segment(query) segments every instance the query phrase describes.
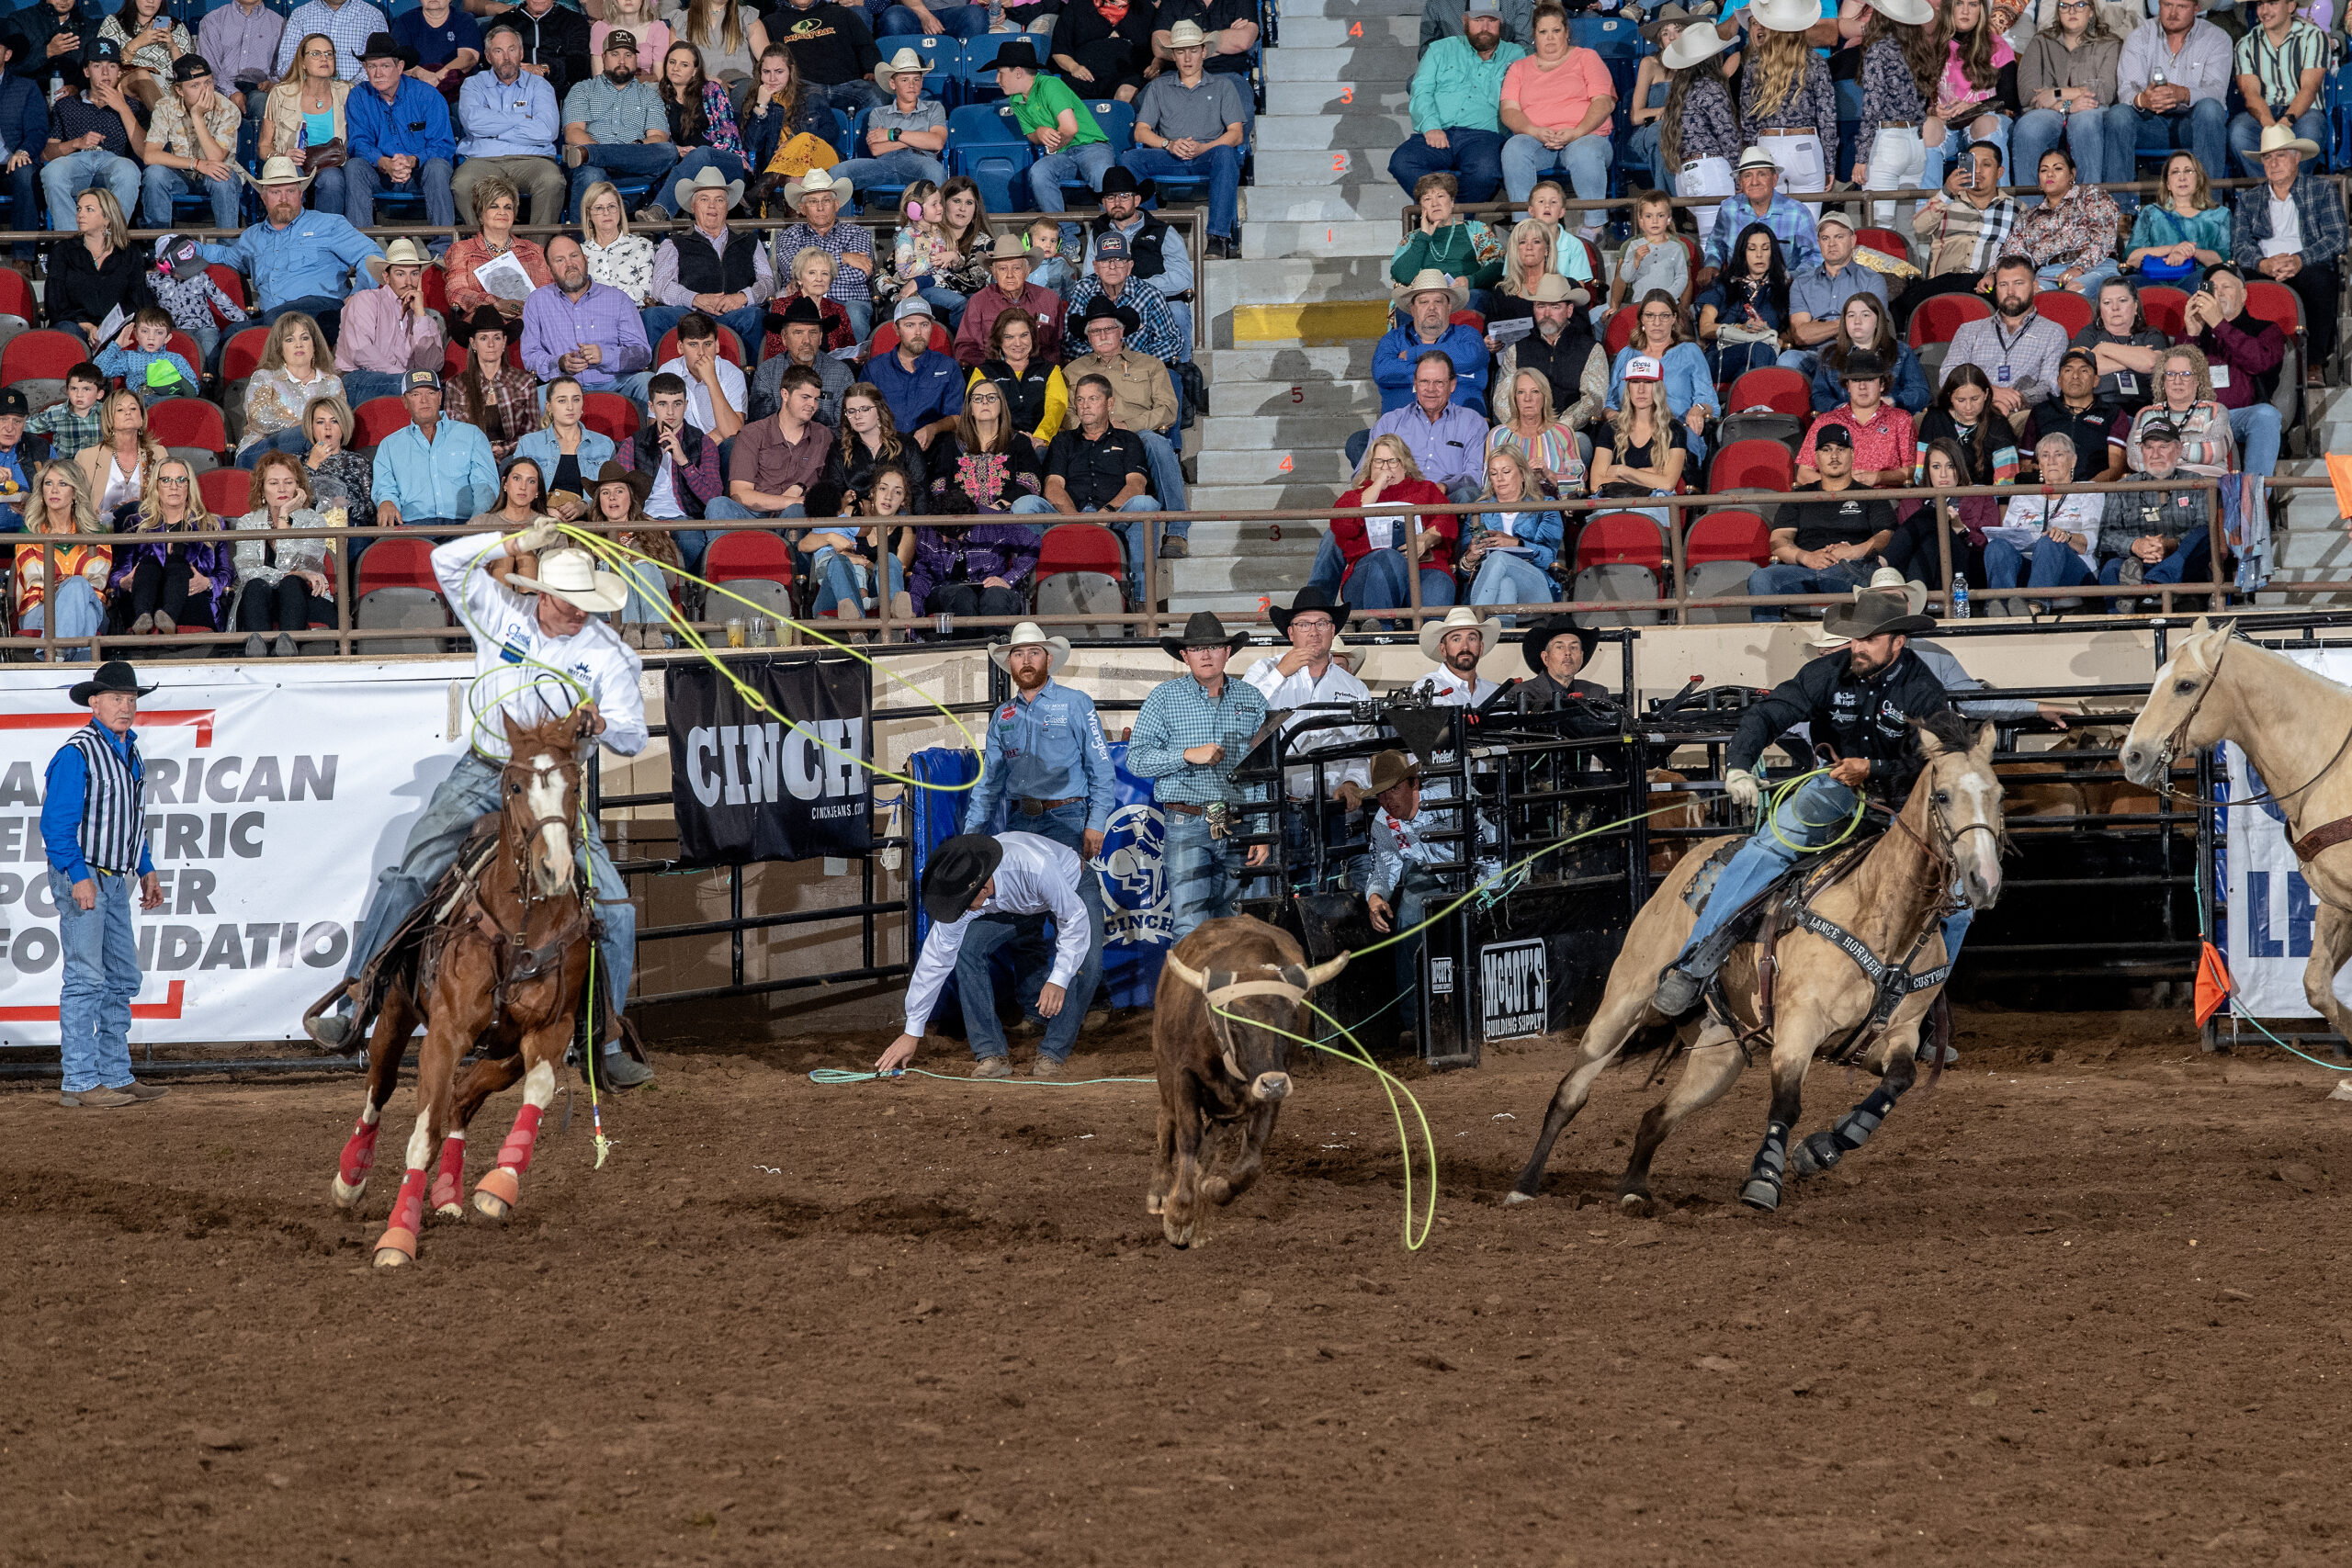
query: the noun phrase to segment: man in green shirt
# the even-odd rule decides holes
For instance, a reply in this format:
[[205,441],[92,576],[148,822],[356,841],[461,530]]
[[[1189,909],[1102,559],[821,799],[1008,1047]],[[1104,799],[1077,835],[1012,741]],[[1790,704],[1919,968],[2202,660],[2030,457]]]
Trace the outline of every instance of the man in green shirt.
[[[1099,195],[1105,174],[1114,162],[1110,143],[1084,103],[1061,78],[1041,73],[1034,47],[1023,38],[1001,45],[995,61],[999,87],[1008,95],[1022,131],[1042,150],[1027,175],[1036,210],[1057,214],[1067,211],[1060,189],[1064,181],[1082,181]],[[1062,225],[1062,245],[1066,254],[1080,243],[1081,232],[1075,223]]]

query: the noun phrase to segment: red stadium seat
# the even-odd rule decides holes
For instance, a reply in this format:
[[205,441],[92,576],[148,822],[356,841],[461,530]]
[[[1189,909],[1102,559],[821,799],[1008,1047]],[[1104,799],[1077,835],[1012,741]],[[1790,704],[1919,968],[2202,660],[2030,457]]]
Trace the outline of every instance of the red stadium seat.
[[40,313],[33,296],[30,285],[23,275],[9,268],[0,268],[0,314],[13,315],[29,323],[38,322]]
[[628,399],[616,393],[598,391],[585,392],[582,420],[586,425],[611,439],[618,446],[628,446],[641,423],[637,408]]
[[1605,348],[1611,360],[1629,344],[1638,318],[1638,304],[1627,304],[1620,309],[1611,317],[1606,330]]
[[206,371],[202,355],[193,337],[183,331],[175,330],[167,341],[167,350],[180,355],[197,373],[200,379]]
[[256,326],[241,330],[229,339],[222,350],[220,374],[223,384],[248,379],[258,367],[267,340],[268,329]]
[[[221,264],[209,264],[206,269],[208,275],[220,291],[241,309],[249,309],[250,301],[241,275],[232,268]],[[219,319],[218,308],[214,306],[215,318]]]
[[[395,536],[376,538],[360,560],[354,587],[354,626],[372,630],[409,627],[428,630],[448,626],[451,615],[430,566],[433,540]],[[441,640],[429,637],[412,639],[370,638],[356,645],[359,651],[375,654],[425,653],[443,651]]]
[[1873,227],[1860,230],[1856,236],[1859,244],[1894,258],[1906,261],[1910,259],[1908,242],[1899,231],[1890,229]]
[[2036,295],[2033,303],[2038,313],[2058,323],[2070,340],[2090,325],[2096,315],[2095,302],[2084,295],[2068,290],[2043,290]]
[[446,272],[438,264],[423,267],[420,279],[420,292],[425,307],[447,316],[449,310],[447,291]]
[[794,581],[791,551],[780,536],[759,529],[739,529],[721,534],[711,541],[705,558],[703,573],[710,581],[722,584],[748,581],[767,581],[786,588]]
[[359,598],[379,589],[397,588],[424,589],[438,593],[439,586],[429,560],[435,541],[419,537],[379,536],[360,558],[356,586]]
[[227,468],[209,470],[198,476],[198,487],[207,510],[218,516],[233,519],[245,515],[251,509],[251,473],[240,468]]
[[384,396],[368,400],[354,411],[356,431],[351,443],[352,446],[372,448],[413,422],[403,400],[398,397]]
[[1641,513],[1621,512],[1595,514],[1586,525],[1577,540],[1576,558],[1578,570],[1605,565],[1633,565],[1661,573],[1665,568],[1665,547],[1657,520]]
[[80,333],[35,328],[15,336],[0,353],[0,383],[10,384],[29,379],[64,379],[75,367],[93,358],[88,344]]
[[1725,399],[1725,413],[1736,413],[1762,406],[1807,423],[1812,417],[1810,381],[1801,371],[1777,367],[1768,367],[1745,372],[1733,384]]
[[149,409],[149,433],[165,447],[192,447],[219,456],[227,450],[228,440],[223,414],[216,403],[191,397],[178,397],[161,400]]
[[[1042,616],[1070,617],[1123,614],[1125,610],[1122,547],[1118,537],[1104,526],[1080,523],[1057,523],[1046,531],[1035,572],[1034,601],[1035,613]],[[1129,627],[1114,619],[1086,624],[1065,623],[1057,629],[1064,635],[1110,637],[1128,635]]]
[[1707,513],[1690,525],[1685,547],[1685,565],[1693,567],[1710,562],[1727,561],[1759,566],[1767,564],[1770,555],[1770,533],[1761,516],[1752,511],[1728,510]]
[[2185,335],[2185,310],[2188,296],[2184,291],[2168,286],[2152,285],[2140,289],[2140,299],[2143,317],[2149,326],[2178,343]]
[[2300,297],[2288,286],[2268,279],[2255,278],[2247,280],[2247,313],[2278,325],[2291,341],[2301,329]]
[[1922,303],[1912,316],[1908,334],[1909,344],[1916,350],[1932,344],[1950,343],[1961,325],[1973,321],[1986,319],[1992,314],[1991,305],[1982,297],[1974,294],[1951,294],[1932,297]]
[[1449,325],[1461,325],[1467,326],[1483,336],[1486,329],[1486,318],[1482,312],[1465,309],[1453,312],[1449,319]]
[[1105,526],[1079,523],[1057,523],[1046,529],[1034,573],[1039,582],[1051,576],[1068,572],[1105,572],[1117,577],[1123,570],[1123,553],[1119,538]]
[[[722,323],[715,323],[721,356],[741,368],[746,368],[744,352],[740,340],[732,330]],[[677,355],[678,332],[673,327],[662,339],[654,353],[653,362],[656,368]]]
[[1788,446],[1777,440],[1750,439],[1732,442],[1714,456],[1708,483],[1708,491],[1718,493],[1737,490],[1791,491],[1794,482],[1794,458]]
[[[451,342],[446,345],[443,373],[445,379],[462,373],[466,367],[469,354],[469,339]],[[520,353],[520,330],[518,325],[509,335],[504,359],[509,367],[525,370]]]

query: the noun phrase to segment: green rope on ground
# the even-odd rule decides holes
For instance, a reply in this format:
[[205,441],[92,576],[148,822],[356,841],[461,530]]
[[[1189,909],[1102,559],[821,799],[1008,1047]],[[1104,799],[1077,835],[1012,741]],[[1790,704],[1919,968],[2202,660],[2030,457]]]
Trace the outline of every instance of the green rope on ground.
[[888,1073],[819,1067],[807,1074],[809,1081],[821,1087],[835,1087],[912,1076],[967,1086],[1069,1088],[1103,1084],[1156,1084],[1157,1078],[1147,1077],[1110,1077],[1082,1079],[981,1078],[907,1067]]

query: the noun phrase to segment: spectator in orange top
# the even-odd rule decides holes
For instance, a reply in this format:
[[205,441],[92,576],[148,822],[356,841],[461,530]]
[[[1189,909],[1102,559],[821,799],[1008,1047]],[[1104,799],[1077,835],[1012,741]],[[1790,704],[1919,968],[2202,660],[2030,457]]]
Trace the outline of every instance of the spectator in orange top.
[[477,281],[477,270],[500,256],[511,254],[524,269],[533,288],[544,288],[554,280],[542,249],[537,243],[512,233],[519,208],[515,186],[503,177],[494,175],[478,182],[471,189],[481,230],[453,243],[444,257],[448,304],[453,316],[467,317],[484,305],[492,306],[511,321],[520,321],[525,299],[493,296]]

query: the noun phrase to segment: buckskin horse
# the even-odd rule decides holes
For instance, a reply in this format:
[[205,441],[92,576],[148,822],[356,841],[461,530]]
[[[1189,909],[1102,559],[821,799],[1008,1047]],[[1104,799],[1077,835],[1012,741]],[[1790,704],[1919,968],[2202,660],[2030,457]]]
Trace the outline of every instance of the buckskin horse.
[[2352,748],[2352,690],[2234,634],[2234,623],[2217,626],[2202,616],[2155,676],[2151,694],[2119,750],[2123,771],[2132,783],[2168,794],[2175,760],[2225,739],[2241,747],[2267,793],[2232,806],[2268,805],[2285,817],[2289,840],[2315,903],[2312,948],[2304,976],[2305,998],[2339,1033],[2352,1039],[2352,1010],[2334,995],[2333,981],[2352,953],[2352,852],[2335,852],[2352,839],[2352,770],[2343,765]]
[[1720,973],[1720,999],[1678,1028],[1651,1006],[1662,967],[1680,951],[1698,918],[1684,896],[1691,882],[1734,838],[1695,845],[1637,915],[1611,969],[1602,1001],[1551,1102],[1534,1149],[1505,1203],[1527,1202],[1536,1195],[1555,1138],[1588,1100],[1594,1079],[1634,1042],[1687,1044],[1689,1060],[1675,1089],[1645,1114],[1618,1190],[1621,1206],[1640,1213],[1651,1208],[1649,1172],[1655,1154],[1678,1122],[1730,1090],[1757,1043],[1768,1045],[1773,1089],[1766,1134],[1739,1198],[1765,1212],[1778,1208],[1805,1073],[1817,1052],[1863,1063],[1881,1076],[1881,1087],[1836,1122],[1800,1144],[1792,1158],[1798,1176],[1827,1168],[1865,1141],[1914,1080],[1918,1028],[1942,979],[1941,920],[1955,883],[1972,908],[1987,908],[1998,898],[2003,829],[2001,784],[1991,765],[1995,731],[1987,725],[1972,736],[1957,716],[1939,715],[1914,731],[1928,762],[1890,829],[1871,844],[1825,855],[1794,880],[1806,890],[1803,902],[1782,906],[1780,887],[1763,897],[1765,931],[1736,947]]
[[[413,1262],[425,1211],[427,1162],[437,1144],[442,1153],[429,1197],[435,1217],[460,1218],[467,1126],[487,1098],[522,1079],[525,1099],[494,1167],[477,1185],[472,1204],[482,1215],[502,1220],[513,1210],[575,1024],[594,949],[591,892],[575,867],[574,827],[580,820],[582,716],[575,712],[529,728],[505,717],[511,756],[501,774],[501,812],[478,823],[475,840],[404,931],[387,947],[378,973],[382,999],[370,1040],[367,1100],[342,1155],[332,1194],[339,1209],[353,1211],[367,1189],[382,1109],[392,1094],[403,1049],[421,1020],[427,1031],[419,1053],[416,1122],[407,1145],[405,1177],[372,1258],[379,1268]],[[460,1077],[458,1064],[471,1049],[478,1057]]]

